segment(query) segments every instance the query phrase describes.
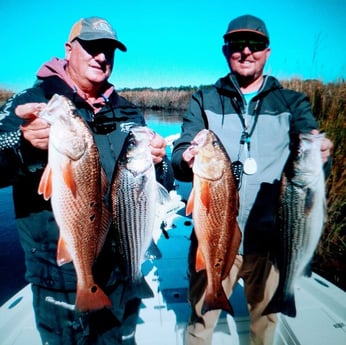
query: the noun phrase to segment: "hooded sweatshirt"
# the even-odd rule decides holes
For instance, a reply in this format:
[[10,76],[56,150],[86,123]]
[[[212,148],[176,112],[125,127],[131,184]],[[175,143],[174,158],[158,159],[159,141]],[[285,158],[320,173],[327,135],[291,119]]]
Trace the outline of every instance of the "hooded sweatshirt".
[[[66,60],[54,59],[40,67],[34,86],[19,93],[10,98],[0,109],[0,181],[1,187],[12,185],[16,220],[21,243],[25,253],[26,275],[27,281],[50,289],[64,289],[72,291],[76,289],[76,275],[72,262],[58,267],[56,261],[57,246],[59,231],[52,212],[50,201],[46,201],[37,192],[42,173],[47,161],[47,151],[38,149],[22,138],[19,127],[23,121],[15,115],[14,110],[18,105],[30,102],[47,102],[55,93],[63,95],[70,99],[74,104],[79,114],[86,120],[92,131],[99,153],[101,163],[106,172],[109,181],[111,181],[114,168],[127,134],[122,129],[130,124],[145,125],[143,116],[135,106],[125,99],[117,94],[112,85],[107,84],[101,97],[91,106],[79,93],[67,76],[64,69]],[[101,285],[110,285],[115,284],[121,275],[117,266],[119,258],[115,248],[113,239],[109,238],[106,242],[95,266],[103,268],[98,270],[97,281]],[[140,288],[136,293],[138,297],[142,297]]]
[[[275,248],[275,220],[281,176],[289,155],[291,146],[294,136],[298,133],[307,133],[318,126],[313,116],[307,96],[292,90],[284,89],[274,77],[266,76],[260,89],[247,103],[234,75],[230,74],[218,80],[212,87],[200,90],[193,95],[188,109],[184,116],[181,138],[174,142],[172,157],[172,163],[176,178],[185,181],[192,181],[192,171],[182,159],[182,154],[199,131],[206,128],[214,131],[221,141],[227,152],[232,162],[239,161],[244,164],[245,160],[250,157],[256,161],[257,171],[253,174],[243,174],[239,192],[240,204],[238,218],[238,222],[243,234],[243,241],[239,253],[244,253],[266,255]],[[251,147],[241,143],[241,138],[246,130]]]

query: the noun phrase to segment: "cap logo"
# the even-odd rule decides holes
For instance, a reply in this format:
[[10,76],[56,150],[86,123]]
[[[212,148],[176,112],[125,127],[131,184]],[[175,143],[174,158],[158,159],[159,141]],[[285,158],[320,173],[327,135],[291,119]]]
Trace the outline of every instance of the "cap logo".
[[112,29],[110,27],[105,21],[97,21],[93,23],[93,29],[97,31],[105,31],[113,35],[114,34]]

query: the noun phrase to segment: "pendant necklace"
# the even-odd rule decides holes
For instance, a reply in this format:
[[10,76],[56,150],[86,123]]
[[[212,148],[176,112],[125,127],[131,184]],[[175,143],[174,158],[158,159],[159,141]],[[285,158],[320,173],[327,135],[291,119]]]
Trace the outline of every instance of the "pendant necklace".
[[240,158],[240,154],[243,149],[244,146],[246,146],[246,152],[247,156],[244,161],[243,166],[243,172],[248,175],[256,174],[257,170],[257,165],[256,160],[252,157],[251,156],[251,149],[250,151],[251,145],[251,137],[248,132],[244,130],[241,136],[240,143],[240,149],[238,157],[239,156]]
[[[257,163],[255,159],[251,156],[251,137],[253,133],[257,123],[258,117],[258,111],[257,111],[259,103],[259,100],[257,100],[254,110],[255,115],[254,116],[254,122],[250,131],[249,133],[248,130],[248,125],[245,118],[243,114],[242,115],[238,114],[239,117],[243,128],[243,131],[240,140],[240,146],[241,144],[240,152],[244,146],[245,145],[246,146],[246,150],[247,156],[244,161],[243,166],[243,172],[248,175],[252,175],[256,173],[257,171]],[[240,153],[239,151],[239,155],[240,157]]]

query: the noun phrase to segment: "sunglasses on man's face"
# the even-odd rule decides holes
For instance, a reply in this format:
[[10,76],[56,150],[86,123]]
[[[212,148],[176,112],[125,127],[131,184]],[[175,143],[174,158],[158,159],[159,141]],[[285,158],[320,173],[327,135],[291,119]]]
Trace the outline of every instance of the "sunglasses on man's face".
[[265,50],[268,46],[267,42],[262,40],[242,39],[236,39],[238,40],[234,40],[228,41],[228,46],[231,52],[242,52],[245,48],[246,46],[252,52],[257,52]]
[[115,47],[114,46],[110,41],[106,39],[92,40],[88,41],[79,39],[77,37],[76,41],[77,40],[84,50],[88,53],[93,56],[95,56],[101,53],[104,53],[107,58],[108,59],[112,59],[114,56]]

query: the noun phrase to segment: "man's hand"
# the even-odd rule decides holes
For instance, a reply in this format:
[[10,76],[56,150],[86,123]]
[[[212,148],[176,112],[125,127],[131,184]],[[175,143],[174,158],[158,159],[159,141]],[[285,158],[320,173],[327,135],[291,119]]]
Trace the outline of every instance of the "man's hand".
[[166,149],[165,151],[166,146],[166,142],[164,138],[158,134],[156,132],[155,134],[151,140],[150,143],[151,156],[152,154],[154,164],[156,164],[162,162],[163,158],[166,154]]
[[193,144],[187,148],[183,153],[182,156],[183,160],[187,163],[190,168],[192,168],[194,161],[195,157],[198,153],[198,150],[197,145],[193,145]]
[[[333,146],[333,144],[332,142],[329,138],[325,137],[322,142],[321,145],[321,152],[322,162],[325,163],[327,162],[331,154],[331,150]],[[317,130],[312,130],[311,134],[317,134],[320,132]]]
[[46,104],[44,103],[27,103],[19,106],[15,109],[16,115],[24,120],[24,123],[20,127],[24,138],[31,143],[31,145],[37,148],[44,150],[48,150],[48,144],[50,128],[49,124],[44,120],[38,117],[39,112],[45,108]]

